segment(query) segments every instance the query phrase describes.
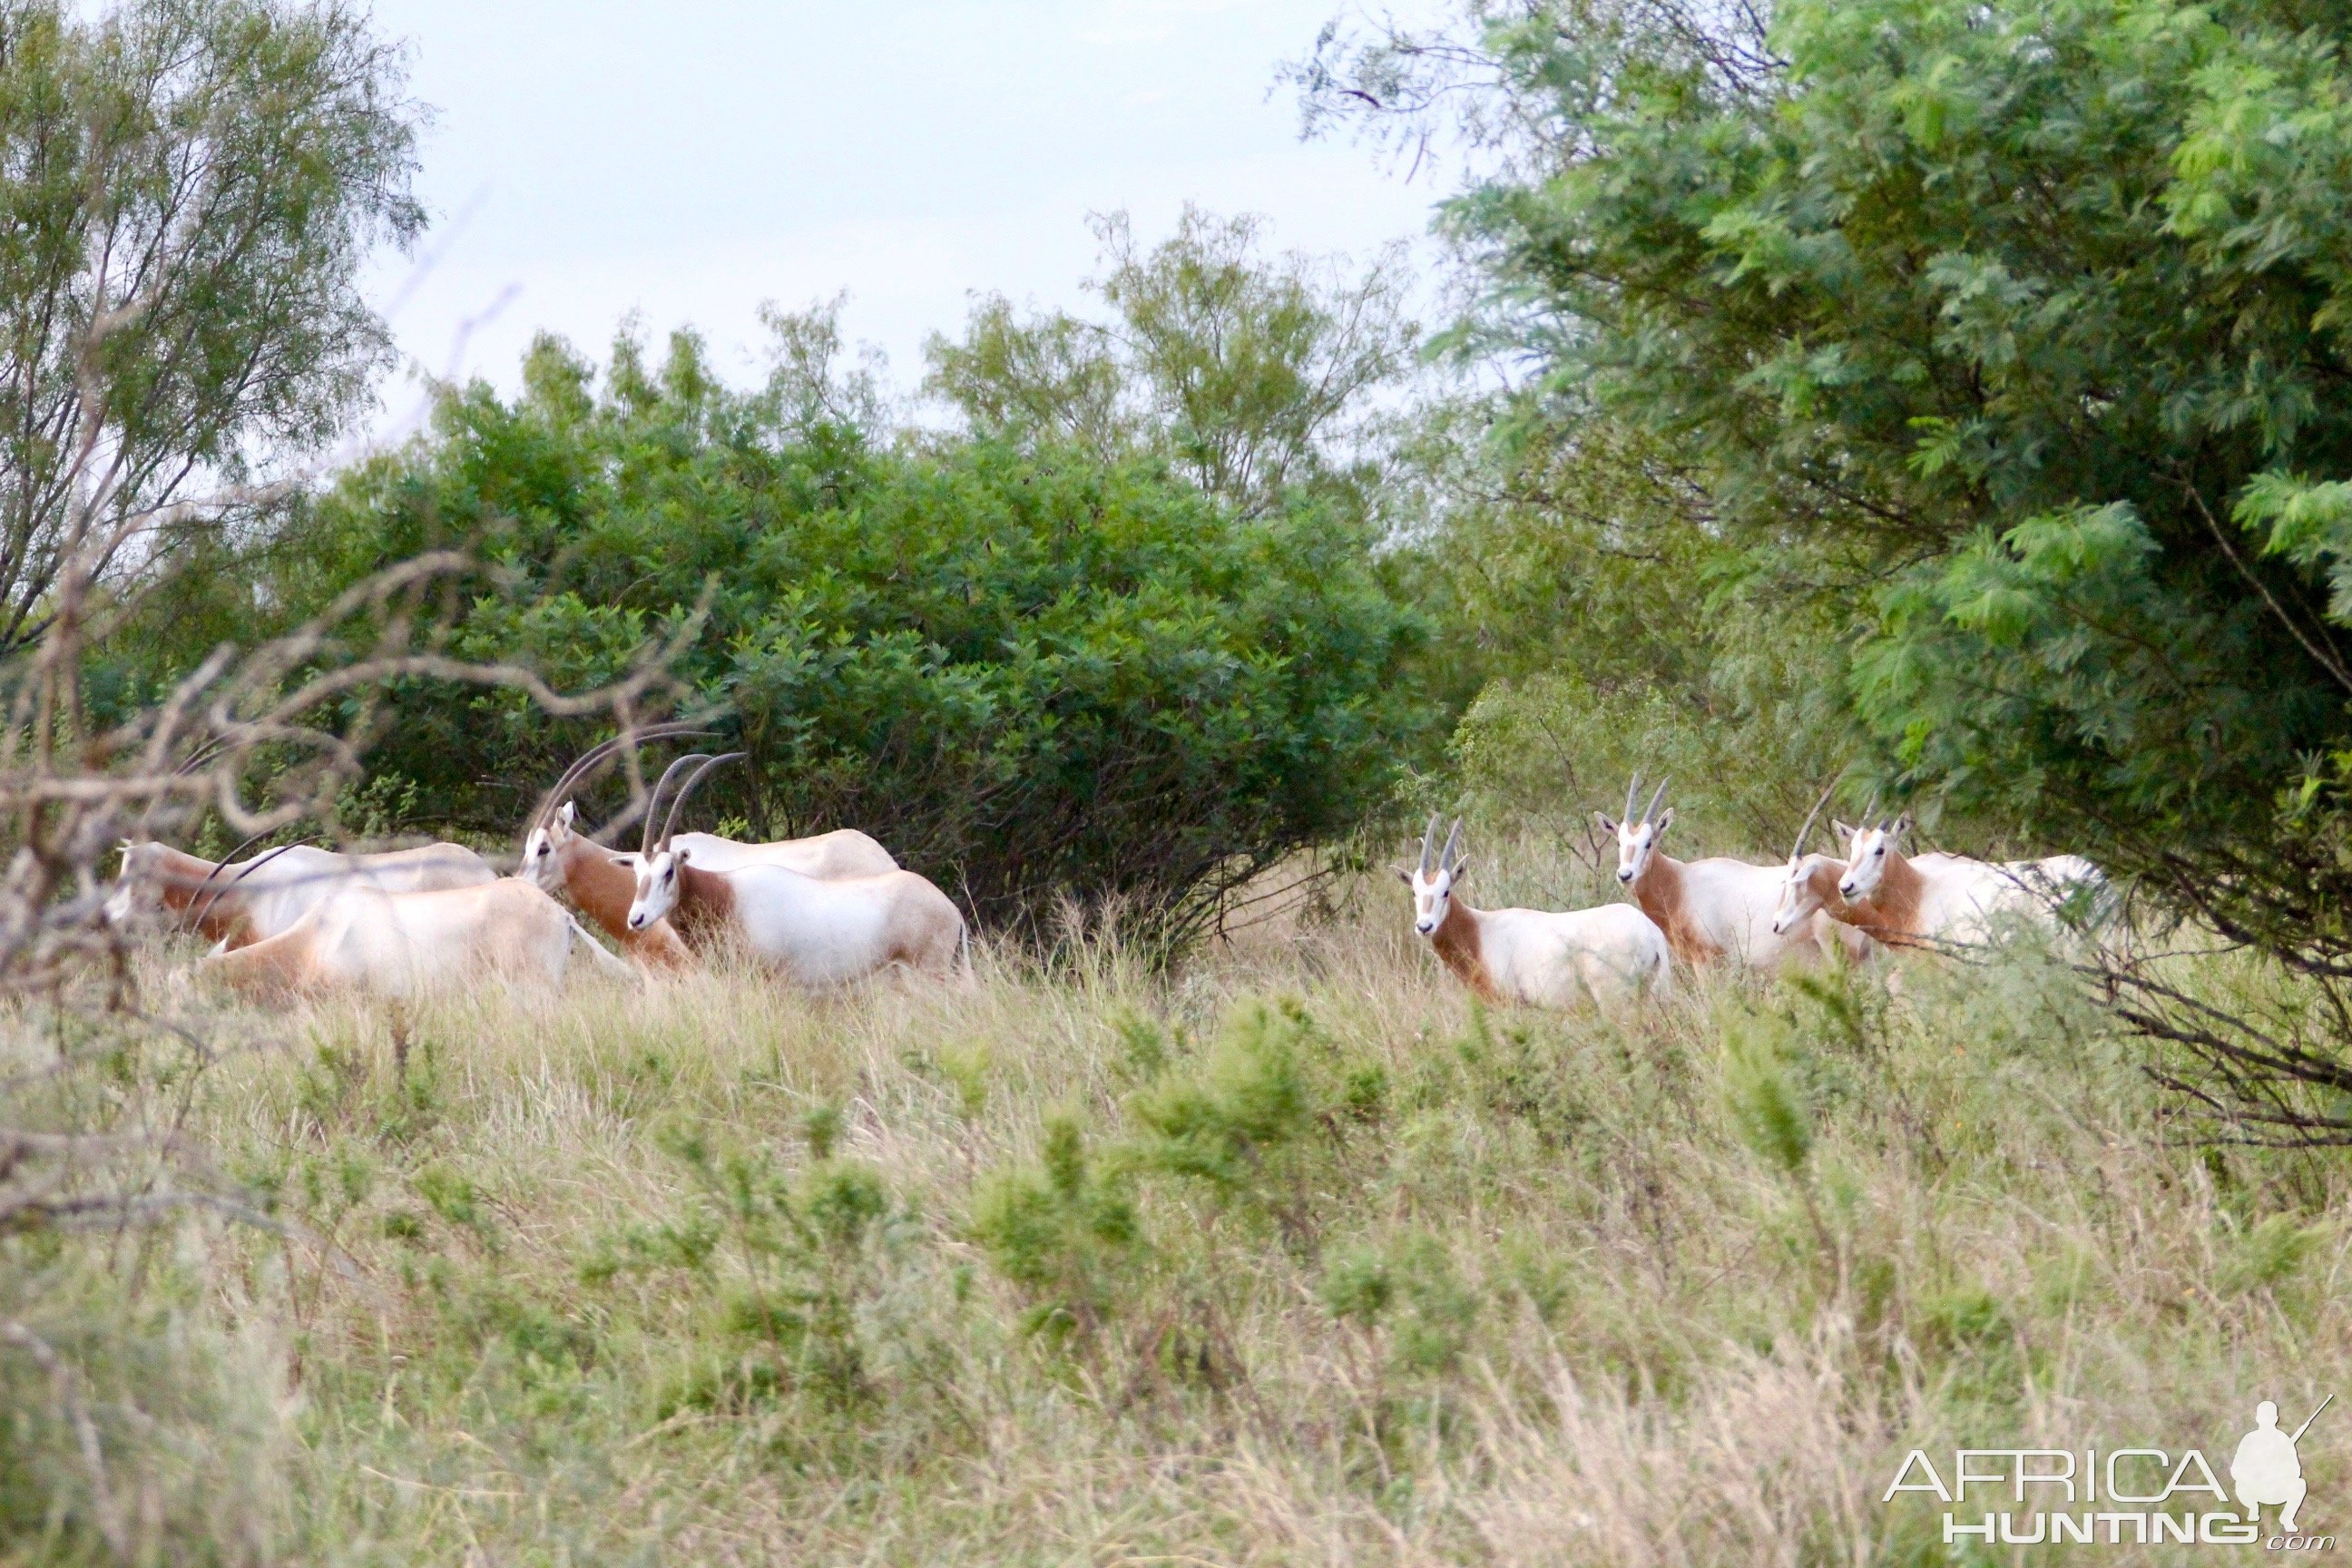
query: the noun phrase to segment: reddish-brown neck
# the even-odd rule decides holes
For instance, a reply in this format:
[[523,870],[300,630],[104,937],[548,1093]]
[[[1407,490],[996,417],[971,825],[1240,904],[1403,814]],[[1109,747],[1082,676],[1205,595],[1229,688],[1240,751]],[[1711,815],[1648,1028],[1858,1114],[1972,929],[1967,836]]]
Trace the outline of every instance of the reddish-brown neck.
[[658,964],[676,965],[687,962],[687,955],[670,921],[658,922],[644,931],[631,930],[627,917],[636,891],[635,872],[612,852],[576,834],[566,838],[557,850],[565,879],[565,891],[581,910],[637,958]]
[[581,910],[609,933],[625,942],[631,937],[626,920],[636,885],[634,873],[611,852],[577,835],[567,837],[556,850],[569,896]]
[[[1905,858],[1890,851],[1888,865],[1879,885],[1866,900],[1847,900],[1838,889],[1845,868],[1840,862],[1824,860],[1810,872],[1807,885],[1831,916],[1888,945],[1913,945],[1920,888],[1925,881]],[[1895,890],[1908,889],[1908,902],[1899,901]]]
[[1499,997],[1484,956],[1479,914],[1457,898],[1448,898],[1444,917],[1430,940],[1435,952],[1446,967],[1480,996],[1493,1001]]
[[1927,881],[1906,857],[1889,847],[1880,880],[1866,900],[1874,912],[1879,928],[1864,927],[1882,941],[1902,944],[1919,934],[1919,915]]
[[1717,946],[1692,919],[1687,903],[1684,864],[1654,848],[1632,886],[1637,906],[1663,931],[1675,955],[1688,963],[1707,963],[1720,956]]

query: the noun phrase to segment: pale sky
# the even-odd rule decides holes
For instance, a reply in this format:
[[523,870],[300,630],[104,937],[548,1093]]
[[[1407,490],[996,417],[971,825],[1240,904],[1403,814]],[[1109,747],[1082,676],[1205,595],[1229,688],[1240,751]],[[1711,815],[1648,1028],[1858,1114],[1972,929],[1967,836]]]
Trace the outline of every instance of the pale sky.
[[[1087,213],[1128,208],[1140,239],[1163,235],[1188,198],[1214,212],[1264,214],[1280,247],[1368,257],[1383,241],[1423,236],[1435,189],[1403,184],[1345,142],[1300,142],[1295,96],[1271,88],[1277,61],[1301,55],[1341,0],[685,0],[659,5],[604,0],[375,0],[378,31],[411,44],[414,92],[436,111],[422,146],[422,191],[435,215],[425,269],[389,258],[373,286],[406,354],[433,374],[481,374],[511,388],[521,351],[535,329],[558,331],[600,359],[621,316],[636,310],[656,339],[678,323],[701,327],[724,374],[752,376],[762,300],[795,308],[847,289],[846,331],[884,348],[902,392],[920,378],[922,337],[961,325],[971,292],[995,290],[1043,305],[1077,307],[1096,255]],[[459,348],[462,325],[504,302]],[[395,381],[386,402],[412,401]]]

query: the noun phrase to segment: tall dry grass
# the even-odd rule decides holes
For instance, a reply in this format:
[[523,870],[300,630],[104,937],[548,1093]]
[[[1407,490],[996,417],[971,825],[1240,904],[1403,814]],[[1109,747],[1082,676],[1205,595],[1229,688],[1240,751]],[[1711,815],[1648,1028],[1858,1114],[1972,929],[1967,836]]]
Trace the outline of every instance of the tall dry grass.
[[[1162,974],[1098,931],[1053,963],[983,949],[971,989],[891,986],[805,997],[740,968],[632,991],[590,979],[562,998],[500,992],[400,1009],[344,1003],[249,1020],[287,1043],[212,1068],[192,1127],[287,1229],[194,1220],[150,1280],[221,1390],[238,1483],[175,1556],[317,1562],[1866,1563],[1949,1561],[1929,1507],[1878,1500],[1908,1447],[2151,1444],[2226,1454],[2261,1396],[2300,1410],[2352,1384],[2341,1165],[2317,1156],[2188,1146],[2124,1040],[2058,965],[2025,952],[1978,967],[1931,963],[1771,987],[1706,980],[1645,1023],[1479,1011],[1412,940],[1399,892],[1378,879],[1346,890],[1330,919],[1287,911]],[[1592,870],[1502,854],[1475,870],[1507,898],[1586,896]],[[2304,1447],[2317,1524],[2346,1518],[2345,1440],[2322,1423]]]

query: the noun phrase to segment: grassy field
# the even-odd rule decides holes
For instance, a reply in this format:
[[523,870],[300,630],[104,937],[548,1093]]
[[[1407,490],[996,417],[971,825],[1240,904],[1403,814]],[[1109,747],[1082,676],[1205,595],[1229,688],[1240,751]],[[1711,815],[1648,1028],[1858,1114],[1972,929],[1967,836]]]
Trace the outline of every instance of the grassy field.
[[[121,1528],[151,1560],[345,1563],[1946,1563],[1933,1500],[1878,1500],[1909,1447],[2200,1446],[2221,1466],[2260,1396],[2299,1414],[2352,1382],[2340,1162],[2182,1144],[2126,1041],[2047,960],[1840,974],[1769,988],[1703,984],[1637,1025],[1476,1008],[1411,938],[1402,893],[1385,878],[1356,888],[1327,919],[1269,921],[1158,975],[1102,933],[1053,969],[985,948],[971,991],[889,987],[813,1000],[732,972],[631,991],[599,980],[560,1000],[499,994],[394,1013],[350,1005],[241,1020],[278,1044],[215,1065],[185,1093],[185,1130],[289,1227],[285,1238],[212,1217],[142,1240],[14,1240],[12,1309],[83,1353]],[[13,1561],[98,1559],[84,1471],[32,1363],[16,1359],[0,1499]],[[2304,1443],[2315,1526],[2347,1522],[2347,1415]],[[93,1089],[123,1115],[181,1103],[152,1061]],[[1556,862],[1497,896],[1567,899],[1589,874]]]

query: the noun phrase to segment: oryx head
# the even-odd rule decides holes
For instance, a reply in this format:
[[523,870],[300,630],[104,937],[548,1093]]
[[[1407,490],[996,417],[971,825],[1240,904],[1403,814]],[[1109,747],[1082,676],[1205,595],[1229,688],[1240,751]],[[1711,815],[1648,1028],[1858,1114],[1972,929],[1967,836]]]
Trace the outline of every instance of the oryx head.
[[1801,826],[1787,862],[1771,928],[1776,935],[1785,936],[1812,919],[1824,904],[1815,886],[1813,873],[1824,857],[1806,855],[1805,846],[1817,819],[1836,788],[1835,781],[1824,791]]
[[1396,874],[1410,886],[1414,899],[1416,932],[1425,937],[1434,935],[1446,920],[1449,900],[1455,885],[1466,872],[1466,858],[1460,856],[1461,820],[1456,817],[1440,852],[1434,838],[1440,817],[1433,813],[1422,844],[1418,864],[1411,872],[1398,866]]
[[1613,820],[1604,813],[1594,812],[1594,819],[1603,831],[1615,836],[1619,850],[1618,881],[1631,886],[1645,871],[1675,813],[1669,805],[1662,816],[1657,812],[1670,780],[1662,780],[1638,819],[1633,816],[1641,780],[1638,771],[1630,782],[1622,818]]
[[1832,824],[1845,847],[1846,867],[1837,887],[1842,897],[1853,900],[1866,900],[1879,888],[1890,858],[1897,852],[1897,841],[1911,829],[1912,820],[1907,812],[1890,823],[1874,821],[1874,795],[1859,828],[1836,822]]
[[675,722],[628,730],[578,757],[543,797],[530,820],[522,849],[519,875],[549,893],[561,892],[565,881],[560,854],[576,833],[577,807],[571,794],[621,752],[648,741],[712,732],[691,723]]
[[[671,844],[680,809],[689,795],[714,768],[748,755],[741,752],[716,756],[696,754],[680,758],[670,765],[654,789],[647,812],[641,851],[635,863],[635,889],[627,918],[629,930],[643,931],[673,912],[678,900],[680,872],[688,861],[688,852]],[[691,765],[693,769],[675,793],[656,836],[656,821],[663,794],[673,779]]]

